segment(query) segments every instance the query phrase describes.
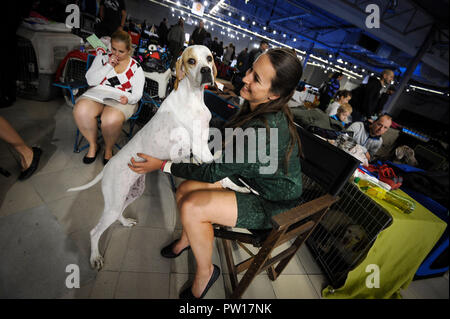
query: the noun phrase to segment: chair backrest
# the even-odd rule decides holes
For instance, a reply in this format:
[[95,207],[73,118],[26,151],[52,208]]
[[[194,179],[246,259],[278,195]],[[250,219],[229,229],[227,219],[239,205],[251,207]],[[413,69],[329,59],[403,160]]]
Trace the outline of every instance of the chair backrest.
[[94,59],[95,59],[96,55],[90,54],[88,54],[86,64],[86,70],[87,72],[90,67]]
[[296,124],[298,133],[300,138],[303,156],[301,159],[302,172],[322,187],[325,192],[334,196],[339,193],[360,163],[356,158],[309,132],[302,127]]
[[223,98],[212,92],[208,90],[204,90],[204,100],[205,104],[214,116],[218,117],[224,121],[228,121],[238,110],[239,112],[239,107],[231,103]]

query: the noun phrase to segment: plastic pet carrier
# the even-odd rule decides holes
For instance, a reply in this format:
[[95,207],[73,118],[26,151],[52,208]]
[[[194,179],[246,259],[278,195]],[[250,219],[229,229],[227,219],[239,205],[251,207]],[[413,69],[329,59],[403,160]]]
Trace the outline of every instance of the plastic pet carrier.
[[46,101],[52,99],[56,94],[57,88],[52,85],[54,81],[55,74],[60,63],[69,52],[80,46],[82,39],[76,35],[66,32],[52,32],[31,30],[22,26],[17,30],[18,40],[18,63],[19,67],[17,79],[17,94],[22,97],[42,101]]

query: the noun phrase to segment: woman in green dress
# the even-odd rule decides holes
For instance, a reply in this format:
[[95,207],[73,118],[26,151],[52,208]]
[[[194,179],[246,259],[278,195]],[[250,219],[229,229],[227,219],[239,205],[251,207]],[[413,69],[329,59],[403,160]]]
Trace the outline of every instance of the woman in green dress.
[[[129,166],[134,172],[143,174],[159,169],[188,180],[180,184],[176,193],[176,199],[183,227],[181,238],[162,249],[161,254],[168,258],[178,257],[183,251],[192,248],[197,264],[196,274],[193,284],[180,294],[180,298],[202,298],[219,276],[220,270],[217,266],[212,264],[212,257],[214,234],[212,224],[251,229],[263,229],[270,228],[271,217],[298,205],[302,190],[300,162],[300,140],[293,122],[293,117],[287,105],[302,75],[302,65],[297,56],[290,49],[270,49],[256,60],[243,79],[244,85],[239,94],[246,100],[239,113],[226,124],[227,128],[255,129],[257,143],[245,142],[236,148],[242,149],[245,155],[243,161],[226,161],[226,152],[222,152],[222,158],[213,162],[199,165],[187,163],[174,163],[153,158],[145,154],[138,154],[145,162],[136,162],[133,158]],[[230,190],[220,181],[228,177],[235,185],[248,187],[251,192],[245,193]],[[276,164],[275,169],[268,169],[268,161],[260,157],[249,161],[250,152],[257,154],[271,155],[270,165]],[[277,135],[268,134],[275,129]],[[260,138],[265,140],[265,144],[259,143]]]

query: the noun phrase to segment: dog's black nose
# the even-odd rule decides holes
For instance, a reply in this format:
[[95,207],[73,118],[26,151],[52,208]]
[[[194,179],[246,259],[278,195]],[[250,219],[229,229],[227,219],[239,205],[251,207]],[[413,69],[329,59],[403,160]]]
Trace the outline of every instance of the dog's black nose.
[[210,72],[210,68],[208,67],[202,67],[201,70],[201,74],[207,73]]

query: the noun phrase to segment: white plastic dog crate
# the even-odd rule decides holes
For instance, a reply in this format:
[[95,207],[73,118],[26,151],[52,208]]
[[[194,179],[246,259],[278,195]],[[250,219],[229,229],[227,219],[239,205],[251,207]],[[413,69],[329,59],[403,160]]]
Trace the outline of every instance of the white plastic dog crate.
[[165,72],[161,73],[155,72],[148,72],[144,71],[146,81],[144,89],[144,92],[154,98],[164,99],[168,93],[168,86],[171,75],[171,71],[169,67]]
[[45,101],[52,99],[55,95],[58,89],[52,85],[57,68],[69,51],[79,48],[82,43],[82,38],[68,32],[53,32],[32,30],[22,26],[17,30],[18,40],[18,53],[19,67],[17,79],[17,85],[18,95],[22,97],[36,100]]

